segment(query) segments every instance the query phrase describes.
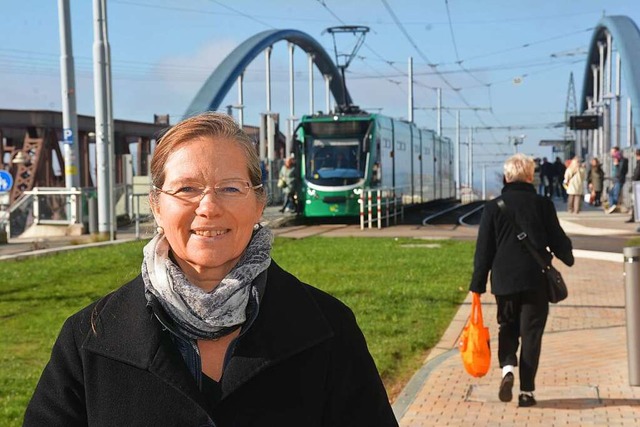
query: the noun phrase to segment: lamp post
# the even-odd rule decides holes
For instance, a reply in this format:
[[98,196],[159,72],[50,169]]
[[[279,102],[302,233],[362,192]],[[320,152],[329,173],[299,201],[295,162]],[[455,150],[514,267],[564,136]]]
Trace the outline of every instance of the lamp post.
[[527,137],[524,134],[519,136],[509,137],[509,138],[511,142],[514,146],[514,154],[517,154],[518,152],[518,145],[522,145],[524,143],[524,139]]

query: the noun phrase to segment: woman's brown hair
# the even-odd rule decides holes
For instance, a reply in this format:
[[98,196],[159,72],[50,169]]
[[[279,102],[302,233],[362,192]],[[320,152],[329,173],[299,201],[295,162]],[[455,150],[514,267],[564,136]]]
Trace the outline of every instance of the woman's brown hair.
[[[235,142],[241,147],[245,155],[251,185],[256,186],[262,184],[262,176],[259,158],[253,140],[238,125],[231,117],[223,113],[207,112],[186,119],[173,126],[159,139],[151,161],[151,180],[154,187],[161,188],[164,183],[165,177],[164,167],[168,158],[172,152],[181,145],[195,139],[223,139]],[[257,198],[262,201],[266,201],[266,190],[263,186],[255,190]],[[153,190],[150,195],[153,203],[157,195]]]

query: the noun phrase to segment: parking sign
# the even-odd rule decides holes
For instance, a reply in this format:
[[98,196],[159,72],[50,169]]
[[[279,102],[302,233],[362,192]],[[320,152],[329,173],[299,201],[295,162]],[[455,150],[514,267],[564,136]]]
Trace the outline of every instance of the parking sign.
[[66,129],[63,129],[63,143],[68,145],[73,144],[73,133],[72,129],[68,128],[64,128]]
[[13,184],[13,180],[12,175],[8,172],[4,170],[0,170],[0,193],[7,192],[11,190]]

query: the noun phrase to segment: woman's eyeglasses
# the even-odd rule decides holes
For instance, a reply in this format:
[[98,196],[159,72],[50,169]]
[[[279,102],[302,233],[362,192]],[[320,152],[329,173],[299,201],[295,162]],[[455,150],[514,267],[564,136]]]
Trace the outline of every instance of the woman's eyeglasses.
[[160,192],[177,198],[185,202],[192,203],[199,203],[204,197],[208,193],[212,191],[219,198],[223,200],[237,200],[246,198],[251,190],[255,190],[262,187],[262,183],[253,187],[250,182],[242,180],[224,180],[215,184],[213,188],[188,185],[183,186],[177,189],[168,189],[164,190],[155,186],[152,188]]

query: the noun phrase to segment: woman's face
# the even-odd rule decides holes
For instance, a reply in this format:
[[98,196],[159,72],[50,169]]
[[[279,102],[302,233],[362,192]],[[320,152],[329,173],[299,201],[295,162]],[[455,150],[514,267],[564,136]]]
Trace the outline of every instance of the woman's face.
[[242,148],[237,143],[222,139],[207,138],[188,141],[170,154],[164,166],[165,178],[162,190],[172,192],[184,188],[207,188],[203,200],[187,201],[159,191],[157,202],[152,206],[156,222],[163,228],[175,260],[187,276],[193,283],[211,289],[235,266],[250,240],[254,225],[259,222],[265,205],[257,199],[254,189],[249,191],[246,197],[234,198],[221,197],[213,192],[213,187],[222,181],[232,179],[250,182],[246,158]]

